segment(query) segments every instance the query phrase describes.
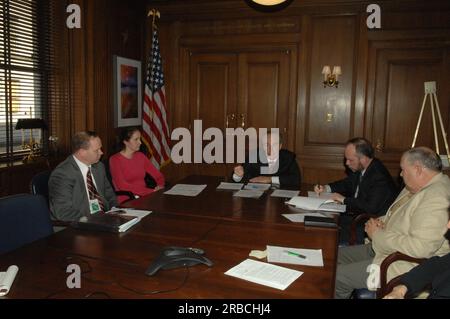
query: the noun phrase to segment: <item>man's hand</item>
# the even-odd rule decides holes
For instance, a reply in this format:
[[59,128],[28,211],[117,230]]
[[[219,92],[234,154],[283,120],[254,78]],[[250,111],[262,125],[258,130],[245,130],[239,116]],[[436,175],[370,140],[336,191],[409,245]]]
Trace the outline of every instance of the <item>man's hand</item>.
[[407,292],[407,287],[403,285],[400,285],[393,288],[392,292],[383,297],[383,299],[403,299]]
[[322,185],[317,184],[317,185],[314,186],[314,192],[319,195],[321,195],[319,194],[325,191],[325,187]]
[[270,176],[257,176],[259,177],[255,177],[251,179],[250,178],[250,182],[255,183],[266,183],[271,184],[272,180]]
[[240,166],[236,166],[234,169],[234,174],[235,174],[240,177],[243,177],[244,173],[244,169],[242,165],[238,165]]
[[164,187],[162,186],[156,186],[154,189],[155,192],[158,191],[162,189],[164,189]]
[[379,219],[376,219],[372,218],[366,222],[365,227],[365,231],[370,239],[372,239],[373,235],[378,231],[383,229],[384,227],[384,222]]
[[344,196],[338,193],[332,193],[331,195],[331,199],[336,202],[343,204],[343,201],[344,203],[345,197]]

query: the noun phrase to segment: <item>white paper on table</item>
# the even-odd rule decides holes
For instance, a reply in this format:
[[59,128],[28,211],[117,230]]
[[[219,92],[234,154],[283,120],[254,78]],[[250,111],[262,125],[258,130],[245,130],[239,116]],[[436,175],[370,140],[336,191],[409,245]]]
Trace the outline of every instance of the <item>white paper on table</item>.
[[256,190],[240,190],[237,192],[232,195],[238,197],[251,198],[260,198],[264,193],[264,191]]
[[178,184],[174,186],[169,190],[163,193],[169,195],[177,195],[194,197],[201,193],[206,187],[208,185],[204,184],[200,185],[188,184]]
[[4,296],[9,293],[10,290],[16,276],[19,269],[16,265],[9,266],[6,272],[0,272],[0,296]]
[[126,212],[121,214],[121,215],[128,216],[137,217],[140,219],[141,219],[153,212],[152,211],[146,210],[141,210],[130,208],[120,208],[114,207],[109,211],[106,213],[113,212],[122,211]]
[[325,214],[319,213],[298,213],[294,214],[283,214],[281,215],[293,222],[298,222],[303,223],[304,221],[304,217],[307,216],[327,217],[329,217]]
[[241,190],[244,184],[242,183],[233,183],[221,182],[217,188],[217,190]]
[[[270,262],[284,263],[302,265],[323,267],[324,266],[323,262],[322,249],[316,249],[318,250],[310,249],[305,249],[285,247],[273,246],[267,245],[267,261]],[[287,251],[300,254],[307,258],[303,258],[288,254]]]
[[308,197],[316,198],[327,199],[332,199],[333,193],[325,192],[320,193],[320,195],[313,191],[308,191]]
[[272,184],[260,183],[247,183],[244,188],[244,190],[259,190],[264,191],[270,189],[271,185]]
[[284,290],[298,278],[303,274],[303,272],[271,264],[250,259],[247,259],[229,270],[224,274],[259,284],[282,290]]
[[300,191],[287,190],[277,189],[272,192],[271,197],[275,197],[290,198],[297,196],[298,196],[299,192]]
[[297,196],[290,199],[286,204],[294,206],[301,209],[310,210],[317,211],[315,210],[320,210],[338,212],[345,212],[346,208],[346,205],[339,204],[330,199],[318,198],[307,197],[301,196]]

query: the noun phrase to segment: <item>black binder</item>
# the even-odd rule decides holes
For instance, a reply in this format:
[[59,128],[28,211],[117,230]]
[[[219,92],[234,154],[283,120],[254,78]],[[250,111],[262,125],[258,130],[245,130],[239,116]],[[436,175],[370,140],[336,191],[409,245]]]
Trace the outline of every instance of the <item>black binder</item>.
[[98,213],[88,216],[83,216],[77,221],[72,222],[71,226],[75,228],[90,230],[99,231],[105,231],[118,233],[119,232],[123,232],[138,222],[139,222],[139,218],[135,216],[130,216],[122,215],[119,213]]
[[310,216],[305,216],[304,219],[304,225],[306,226],[325,227],[332,228],[336,228],[337,226],[335,219],[330,217]]

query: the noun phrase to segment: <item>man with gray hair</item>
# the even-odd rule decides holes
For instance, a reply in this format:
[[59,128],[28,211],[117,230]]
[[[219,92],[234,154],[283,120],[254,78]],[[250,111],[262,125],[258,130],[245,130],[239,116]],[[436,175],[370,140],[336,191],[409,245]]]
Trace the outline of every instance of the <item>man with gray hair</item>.
[[[428,258],[434,256],[441,256],[450,252],[450,247],[444,236],[447,229],[448,215],[447,210],[450,203],[450,179],[441,172],[442,166],[440,157],[431,149],[424,147],[416,147],[405,152],[402,156],[400,164],[402,177],[406,186],[401,192],[383,217],[369,220],[365,226],[365,230],[371,242],[364,245],[352,246],[339,248],[335,290],[335,298],[348,298],[354,289],[367,288],[370,283],[378,284],[379,280],[379,273],[369,276],[366,269],[371,264],[379,266],[388,255],[397,251],[418,258]],[[415,264],[403,261],[392,264],[389,268],[387,274],[387,281],[406,272],[413,268]]]
[[72,148],[73,154],[55,168],[52,173],[49,180],[49,195],[50,209],[54,217],[59,220],[66,221],[72,221],[77,220],[81,217],[96,213],[102,211],[107,211],[117,204],[116,196],[106,176],[104,165],[99,161],[103,153],[101,149],[102,145],[101,140],[95,132],[88,131],[76,133],[72,140]]

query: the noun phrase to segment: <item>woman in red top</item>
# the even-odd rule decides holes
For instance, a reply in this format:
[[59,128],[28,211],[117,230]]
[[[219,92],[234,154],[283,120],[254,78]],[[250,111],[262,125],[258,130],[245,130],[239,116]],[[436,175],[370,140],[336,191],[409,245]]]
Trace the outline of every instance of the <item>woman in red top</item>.
[[[163,188],[164,188],[165,180],[164,176],[152,165],[150,161],[143,153],[139,151],[141,143],[141,134],[138,128],[125,128],[120,135],[120,142],[122,147],[121,151],[110,157],[109,161],[113,184],[116,190],[129,191],[138,196],[144,196]],[[145,180],[146,173],[152,176],[155,181],[157,186],[153,189],[147,187]],[[118,196],[118,202],[120,203],[127,199],[127,196]]]

